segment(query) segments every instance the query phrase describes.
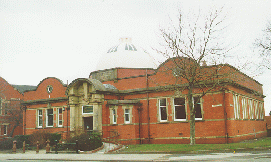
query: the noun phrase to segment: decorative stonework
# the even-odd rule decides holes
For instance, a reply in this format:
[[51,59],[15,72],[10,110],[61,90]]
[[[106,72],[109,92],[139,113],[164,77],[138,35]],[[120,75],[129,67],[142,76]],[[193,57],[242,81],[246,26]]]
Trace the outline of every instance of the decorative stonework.
[[96,79],[100,81],[106,81],[113,80],[117,79],[116,70],[117,69],[108,69],[110,70],[98,71],[96,72],[91,74],[92,79]]

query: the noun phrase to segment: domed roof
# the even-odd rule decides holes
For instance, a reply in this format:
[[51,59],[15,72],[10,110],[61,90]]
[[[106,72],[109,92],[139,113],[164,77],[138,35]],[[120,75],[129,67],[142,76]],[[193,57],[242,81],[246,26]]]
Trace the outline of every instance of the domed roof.
[[102,70],[107,69],[120,67],[121,68],[156,68],[154,61],[155,60],[151,58],[150,55],[143,51],[142,49],[138,48],[133,44],[132,43],[131,38],[120,38],[120,42],[118,45],[114,46],[107,51],[107,53],[103,54],[99,61],[97,65],[96,70]]

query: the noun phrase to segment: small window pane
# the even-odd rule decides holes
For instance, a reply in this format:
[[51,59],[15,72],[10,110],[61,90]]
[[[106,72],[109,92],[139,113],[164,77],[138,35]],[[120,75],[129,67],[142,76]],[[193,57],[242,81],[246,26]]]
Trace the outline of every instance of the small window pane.
[[38,110],[38,127],[42,127],[43,123],[42,114],[42,110]]
[[47,126],[53,126],[53,109],[47,109]]
[[186,119],[186,117],[185,106],[176,106],[175,109],[175,119]]
[[160,109],[161,113],[160,111],[161,115],[161,120],[167,120],[167,116],[166,107],[161,107]]
[[115,109],[112,110],[113,120],[113,124],[116,124],[116,116]]
[[174,104],[177,105],[185,105],[185,99],[183,98],[175,98],[174,100]]
[[166,106],[166,99],[160,99],[160,106]]
[[194,104],[195,114],[195,118],[202,118],[201,107],[200,98],[198,97],[194,97]]
[[129,122],[130,120],[130,110],[129,109],[125,109],[125,122]]
[[7,125],[4,125],[4,135],[7,135]]

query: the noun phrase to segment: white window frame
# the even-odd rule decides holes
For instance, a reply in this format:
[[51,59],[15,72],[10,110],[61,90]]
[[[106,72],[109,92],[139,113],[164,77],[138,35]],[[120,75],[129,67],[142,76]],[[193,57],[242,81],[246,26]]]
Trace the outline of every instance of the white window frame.
[[[187,119],[186,103],[186,98],[184,97],[175,97],[177,98],[173,98],[173,102],[174,108],[173,107],[174,117],[174,121],[186,121]],[[185,112],[185,119],[177,119],[176,116],[176,106],[184,106]],[[184,99],[184,105],[176,105],[175,103],[175,99],[179,99],[180,98]]]
[[8,133],[7,125],[4,125],[4,130],[3,135],[7,135]]
[[239,95],[235,94],[233,94],[233,98],[234,112],[234,118],[236,119],[240,119],[240,106],[239,99]]
[[[57,109],[58,117],[58,127],[63,127],[63,108],[59,108]],[[60,115],[60,109],[61,111],[61,118]],[[60,123],[61,120],[61,125]]]
[[254,100],[255,116],[255,119],[259,119],[259,102],[256,100]]
[[[38,128],[42,128],[43,126],[43,110],[42,109],[38,109],[37,112],[37,126]],[[38,113],[41,112],[41,115]],[[41,119],[41,123],[40,122],[40,117]],[[41,125],[40,127],[40,123]]]
[[[193,96],[192,100],[193,98],[193,106],[195,113],[195,120],[203,120],[203,115],[202,102],[202,98],[201,98],[198,96]],[[197,97],[199,98],[199,103],[200,107],[201,111],[201,118],[196,118],[196,115],[195,104],[198,104],[198,103],[195,103],[195,102],[194,98]]]
[[[132,116],[133,118],[132,111],[133,105],[126,105],[122,106],[122,108],[124,113],[123,116],[124,120],[124,124],[128,124],[132,123]],[[128,120],[126,120],[126,116],[128,116]],[[127,113],[126,110],[130,111]]]
[[252,99],[248,99],[249,111],[249,117],[250,119],[254,119],[254,113],[253,104],[253,100]]
[[118,106],[110,106],[110,124],[117,124],[117,117],[118,119],[117,110]]
[[112,109],[112,124],[117,124],[117,111],[114,107],[114,109]]
[[[159,114],[159,121],[162,122],[167,122],[168,120],[168,116],[167,107],[167,98],[162,98],[158,99]],[[165,120],[163,119],[162,121],[162,116],[161,111],[162,109],[160,108],[165,108],[166,110],[166,117],[167,119]],[[165,100],[166,105],[162,105],[161,107],[161,100]]]
[[[125,108],[124,111],[124,123],[126,124],[130,124],[130,109],[129,108]],[[128,120],[125,119],[127,119],[126,116],[128,116]],[[126,112],[127,109],[128,112]]]
[[264,113],[265,115],[264,111],[264,107],[263,104],[264,106],[263,102],[259,101],[259,119],[264,119]]
[[246,97],[242,97],[242,102],[241,100],[242,105],[243,119],[248,119],[247,106],[247,98]]
[[[93,114],[94,110],[94,106],[92,105],[83,105],[82,108],[82,114]],[[84,107],[92,107],[92,112],[86,113],[84,111]]]
[[[54,125],[54,121],[53,123],[54,119],[54,109],[52,108],[48,109],[46,109],[46,127],[53,127]],[[52,110],[52,118],[53,122],[52,120],[52,125],[48,125],[49,123],[48,119],[49,121],[49,117],[48,110]]]

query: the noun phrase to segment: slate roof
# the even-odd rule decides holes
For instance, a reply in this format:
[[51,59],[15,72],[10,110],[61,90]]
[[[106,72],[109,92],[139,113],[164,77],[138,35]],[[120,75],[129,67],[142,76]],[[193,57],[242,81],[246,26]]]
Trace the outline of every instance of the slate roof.
[[24,85],[11,85],[20,92],[23,93],[27,91],[35,90],[37,87],[38,86]]

